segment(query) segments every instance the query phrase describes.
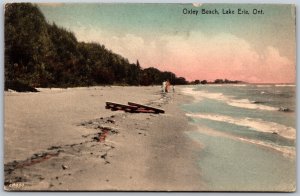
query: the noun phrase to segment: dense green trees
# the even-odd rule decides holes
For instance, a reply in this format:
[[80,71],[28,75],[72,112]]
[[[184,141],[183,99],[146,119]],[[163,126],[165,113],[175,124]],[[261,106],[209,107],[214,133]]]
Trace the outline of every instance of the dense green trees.
[[155,68],[142,69],[138,60],[135,65],[130,63],[127,59],[106,49],[103,45],[96,43],[90,43],[78,42],[74,34],[54,24],[50,24],[46,22],[45,18],[36,5],[28,3],[11,3],[5,5],[5,89],[10,88],[14,89],[16,84],[20,87],[26,85],[36,87],[56,87],[85,86],[107,84],[138,85],[149,85],[160,84],[165,80],[169,79],[174,84],[185,84],[188,82],[183,78],[177,78],[176,75],[170,72],[162,72]]
[[226,79],[222,80],[224,79],[217,79],[213,82],[216,84],[233,84],[244,83],[242,81],[234,80],[230,80]]

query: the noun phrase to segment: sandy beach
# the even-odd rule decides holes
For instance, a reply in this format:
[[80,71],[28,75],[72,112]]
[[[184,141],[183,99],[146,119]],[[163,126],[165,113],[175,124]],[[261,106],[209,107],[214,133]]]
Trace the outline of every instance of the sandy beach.
[[[196,148],[192,148],[195,144],[183,133],[189,129],[187,118],[178,106],[189,98],[181,94],[179,90],[174,93],[169,93],[164,96],[160,93],[160,86],[146,87],[129,87],[113,86],[108,87],[71,88],[65,89],[42,89],[37,93],[27,93],[5,92],[5,190],[42,190],[46,191],[67,190],[96,191],[118,190],[159,191],[185,191],[202,190],[203,186],[197,164]],[[105,101],[117,102],[125,104],[129,101],[145,104],[165,110],[165,114],[133,113],[126,113],[122,111],[112,111],[105,108]]]

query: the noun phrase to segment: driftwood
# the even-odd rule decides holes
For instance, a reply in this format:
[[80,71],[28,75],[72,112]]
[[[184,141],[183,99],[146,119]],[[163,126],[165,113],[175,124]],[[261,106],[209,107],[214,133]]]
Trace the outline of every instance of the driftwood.
[[132,106],[116,103],[110,102],[106,102],[106,107],[104,108],[109,109],[113,110],[111,111],[124,110],[126,112],[135,112],[133,111],[137,110],[137,107],[136,106]]
[[137,107],[141,110],[151,110],[155,113],[165,113],[165,111],[160,109],[144,105],[131,102],[128,102],[128,105],[132,106],[136,106]]
[[107,109],[111,109],[113,111],[122,110],[126,112],[135,113],[156,113],[156,114],[160,113],[164,113],[164,110],[163,110],[156,108],[140,104],[129,102],[128,101],[128,105],[121,104],[112,102],[106,102],[106,104],[105,108]]

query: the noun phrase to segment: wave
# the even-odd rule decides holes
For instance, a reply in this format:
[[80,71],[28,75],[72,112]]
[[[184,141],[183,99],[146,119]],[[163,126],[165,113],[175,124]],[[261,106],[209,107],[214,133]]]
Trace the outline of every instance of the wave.
[[281,146],[267,142],[262,141],[258,140],[240,137],[229,133],[226,133],[211,129],[207,127],[199,126],[198,127],[198,131],[201,133],[212,136],[218,137],[222,137],[232,139],[236,141],[239,141],[251,144],[257,145],[262,147],[271,149],[283,154],[283,156],[293,158],[296,156],[296,152],[295,147],[285,146]]
[[256,85],[256,87],[271,87],[275,85],[273,85]]
[[258,84],[254,86],[259,87],[275,87],[273,86],[278,87],[294,87],[297,85],[293,84]]
[[181,91],[186,94],[194,96],[195,99],[201,100],[204,98],[212,99],[221,101],[225,102],[229,105],[236,107],[251,109],[256,109],[272,111],[277,111],[280,109],[278,108],[252,102],[250,100],[246,99],[234,99],[233,97],[227,96],[221,93],[210,93],[206,91],[194,91],[193,88],[185,88]]
[[202,100],[203,98],[200,94],[196,93],[199,91],[194,91],[194,88],[185,88],[181,89],[181,91],[182,93],[193,97],[198,101]]
[[286,125],[278,124],[279,123],[265,121],[261,119],[247,118],[240,118],[227,116],[223,115],[208,114],[190,113],[185,114],[190,117],[205,119],[229,123],[241,126],[248,127],[256,131],[261,132],[269,133],[273,134],[277,134],[285,138],[294,140],[296,137],[296,131],[294,128],[285,126]]
[[271,143],[267,143],[262,141],[250,139],[240,138],[241,137],[237,138],[241,141],[242,141],[253,144],[259,145],[265,147],[270,148],[279,152],[284,153],[282,154],[288,157],[295,157],[296,155],[296,151],[294,147],[284,146],[279,146]]
[[297,85],[293,84],[277,84],[274,86],[279,87],[294,87]]
[[239,100],[231,100],[227,101],[227,105],[228,104],[232,106],[244,108],[251,109],[256,109],[272,111],[278,111],[278,108],[273,107],[260,104],[259,104],[255,102],[251,102],[250,100],[246,99],[241,99]]
[[232,86],[243,87],[250,86],[247,84],[231,84]]

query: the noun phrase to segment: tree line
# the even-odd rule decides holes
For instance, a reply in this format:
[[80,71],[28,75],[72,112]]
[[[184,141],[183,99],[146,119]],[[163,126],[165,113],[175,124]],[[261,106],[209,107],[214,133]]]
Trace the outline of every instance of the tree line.
[[188,83],[191,84],[195,85],[200,84],[204,84],[202,85],[209,84],[236,84],[245,83],[245,82],[237,80],[220,79],[215,79],[214,81],[200,80],[195,80]]
[[161,71],[153,67],[143,69],[140,65],[139,60],[135,63],[131,63],[125,58],[105,48],[105,46],[98,43],[87,43],[77,41],[74,33],[56,25],[55,23],[49,24],[42,13],[36,5],[29,3],[10,3],[5,5],[5,57],[4,61],[5,67],[5,89],[11,89],[20,91],[33,89],[33,87],[70,87],[81,86],[104,85],[157,85],[168,79],[173,84],[189,84],[184,77],[177,77],[173,72]]

